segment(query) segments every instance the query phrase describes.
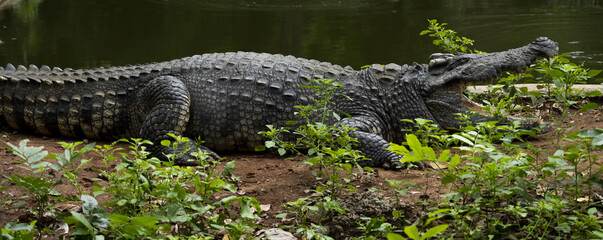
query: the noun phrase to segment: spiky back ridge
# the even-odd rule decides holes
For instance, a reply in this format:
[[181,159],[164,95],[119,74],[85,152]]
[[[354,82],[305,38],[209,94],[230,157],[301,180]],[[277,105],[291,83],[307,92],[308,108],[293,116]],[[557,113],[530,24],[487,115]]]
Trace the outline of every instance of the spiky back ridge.
[[138,89],[145,84],[143,80],[174,71],[174,67],[179,65],[183,59],[173,61],[130,66],[97,68],[91,69],[51,68],[45,65],[40,67],[31,64],[28,68],[21,65],[15,67],[9,63],[5,68],[0,68],[0,124],[9,126],[14,129],[34,132],[46,135],[73,137],[99,138],[114,138],[138,136],[140,121],[134,118],[130,107]]

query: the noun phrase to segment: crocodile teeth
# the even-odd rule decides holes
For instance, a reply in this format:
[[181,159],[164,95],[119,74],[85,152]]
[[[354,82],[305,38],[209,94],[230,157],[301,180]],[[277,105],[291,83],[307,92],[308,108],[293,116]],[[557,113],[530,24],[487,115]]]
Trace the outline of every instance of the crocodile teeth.
[[13,66],[15,65],[13,65],[9,63],[10,64],[7,64],[5,69],[8,71],[14,71],[17,69]]
[[32,64],[30,65],[29,66],[29,70],[31,71],[35,71],[35,72],[39,71],[39,68],[36,66]]
[[42,65],[40,69],[42,71],[51,71],[50,67],[46,65]]
[[22,72],[27,71],[27,68],[26,67],[22,65],[18,65],[17,70],[18,71],[24,71]]

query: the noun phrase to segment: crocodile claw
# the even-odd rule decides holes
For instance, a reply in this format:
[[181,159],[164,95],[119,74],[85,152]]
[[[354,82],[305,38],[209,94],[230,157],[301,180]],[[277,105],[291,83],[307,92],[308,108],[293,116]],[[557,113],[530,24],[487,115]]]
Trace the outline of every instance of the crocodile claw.
[[[187,153],[182,156],[178,158],[175,160],[175,164],[181,166],[199,166],[200,161],[199,163],[198,157],[194,156],[189,153]],[[216,153],[208,148],[201,146],[198,150],[199,153],[201,153],[205,154],[207,158],[203,159],[203,161],[208,160],[218,160],[222,158]]]
[[386,169],[392,170],[409,169],[417,169],[421,170],[425,168],[426,164],[423,162],[404,163],[404,164],[400,162],[399,158],[398,160],[396,160],[384,163],[382,167]]

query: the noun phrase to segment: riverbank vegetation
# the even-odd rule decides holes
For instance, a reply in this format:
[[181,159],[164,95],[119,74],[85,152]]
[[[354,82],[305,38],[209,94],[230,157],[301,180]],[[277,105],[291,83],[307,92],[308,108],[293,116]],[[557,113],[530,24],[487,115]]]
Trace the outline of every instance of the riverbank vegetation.
[[[424,171],[439,176],[440,186],[422,186],[412,181],[388,180],[386,186],[359,189],[353,183],[356,179],[375,175],[375,170],[359,165],[364,159],[354,147],[353,129],[323,124],[324,118],[341,118],[328,108],[332,94],[342,85],[331,80],[315,80],[316,86],[311,88],[321,96],[310,105],[298,107],[298,116],[303,125],[298,129],[269,127],[262,135],[267,138],[266,144],[257,150],[275,149],[279,155],[301,156],[301,163],[309,166],[312,170],[316,185],[309,197],[294,199],[284,204],[284,211],[274,216],[282,220],[280,227],[304,239],[479,239],[603,239],[602,220],[603,130],[600,125],[585,129],[576,129],[566,122],[574,115],[595,112],[601,114],[602,105],[588,99],[601,98],[601,91],[583,92],[571,87],[595,77],[602,71],[587,69],[570,61],[562,54],[551,59],[543,59],[521,74],[505,74],[488,92],[477,95],[468,93],[469,97],[485,105],[484,110],[495,116],[525,115],[540,116],[544,112],[557,114],[549,116],[551,136],[549,148],[543,149],[532,144],[529,138],[538,134],[532,130],[519,129],[517,123],[501,127],[494,122],[470,123],[466,115],[457,116],[467,124],[455,133],[439,129],[434,123],[423,119],[405,119],[416,124],[416,129],[407,134],[405,143],[393,144],[391,150],[401,155],[405,166],[412,168],[414,162],[426,162],[430,167]],[[145,148],[146,141],[139,139],[123,140],[127,145],[117,143],[102,145],[78,143],[62,143],[62,153],[50,153],[42,147],[31,147],[26,139],[17,144],[7,143],[22,171],[3,177],[2,186],[20,186],[24,193],[22,199],[2,199],[2,207],[22,207],[25,201],[30,203],[25,210],[30,214],[26,221],[5,223],[0,239],[40,239],[44,236],[59,239],[252,239],[258,229],[266,227],[261,224],[263,206],[254,198],[239,192],[240,179],[233,174],[237,164],[233,161],[209,159],[197,146],[177,147],[190,141],[174,136],[176,144],[161,143],[179,149],[189,149],[200,164],[193,167],[175,166],[172,161],[162,162],[150,157]],[[472,49],[474,42],[447,28],[445,23],[429,20],[429,28],[420,34],[434,38],[433,42],[447,52],[481,53]],[[369,208],[382,208],[378,215],[365,215],[345,227],[343,217],[358,214],[348,199],[356,199],[358,195],[371,200]],[[88,165],[92,155],[102,160],[102,167],[94,169],[99,176],[90,180],[93,187],[82,187],[80,173]],[[435,187],[442,188],[443,195],[423,196],[413,203],[404,200],[412,193]],[[77,192],[77,197],[64,197],[54,186],[67,181]],[[515,83],[528,79],[540,83],[541,92],[515,87]],[[280,137],[285,133],[297,135],[297,142],[285,141]],[[60,203],[75,203],[67,212],[58,210]]]

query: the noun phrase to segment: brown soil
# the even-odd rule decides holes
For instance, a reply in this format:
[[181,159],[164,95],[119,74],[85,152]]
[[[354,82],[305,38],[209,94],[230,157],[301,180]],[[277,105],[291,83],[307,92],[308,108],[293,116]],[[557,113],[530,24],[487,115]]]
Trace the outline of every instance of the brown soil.
[[[249,154],[226,154],[227,161],[236,161],[236,168],[235,175],[239,177],[241,181],[238,185],[238,194],[254,197],[263,205],[269,205],[270,209],[262,213],[261,225],[265,227],[276,227],[285,224],[274,216],[284,211],[282,205],[287,202],[311,196],[317,183],[312,174],[314,170],[301,163],[301,159],[288,160],[270,153],[251,153]],[[439,184],[441,177],[431,170],[411,170],[393,171],[376,168],[372,174],[355,177],[352,183],[361,195],[351,196],[351,200],[347,201],[347,207],[358,199],[369,201],[368,205],[362,201],[357,201],[362,207],[371,209],[371,204],[376,208],[387,204],[374,202],[380,199],[386,201],[377,194],[365,193],[372,188],[385,189],[387,185],[386,179],[401,180],[409,182],[415,182],[421,189],[411,189],[406,197],[401,199],[411,221],[414,221],[413,212],[421,211],[420,205],[414,203],[421,197],[437,198],[447,190]],[[30,139],[29,146],[44,146],[50,153],[60,153],[64,150],[56,142],[64,141],[69,142],[74,139],[35,136],[5,129],[0,131],[4,151],[0,152],[0,179],[4,179],[13,174],[23,174],[28,173],[12,160],[17,158],[12,155],[5,143],[9,142],[16,145],[23,139]],[[7,187],[0,192],[0,227],[11,221],[32,221],[31,217],[27,213],[33,202],[31,198],[21,198],[28,193],[13,184],[5,182],[1,186]],[[566,122],[577,130],[597,128],[603,128],[603,115],[601,109],[571,116]],[[98,173],[94,169],[103,166],[97,156],[81,173],[80,183],[90,195],[94,177],[98,179]],[[552,132],[540,136],[532,141],[536,146],[545,150],[552,151],[553,147],[549,140],[555,136]],[[60,191],[62,196],[72,197],[77,195],[76,190],[64,179],[63,183],[54,188]],[[16,207],[12,204],[19,201],[25,201],[22,206]],[[603,152],[599,151],[599,162],[603,164]],[[97,144],[108,144],[108,141],[98,141]],[[386,192],[382,194],[391,196],[391,193]],[[70,205],[60,206],[69,209]],[[602,107],[603,102],[597,100]],[[548,115],[545,111],[540,115]],[[382,214],[378,211],[372,214]]]

